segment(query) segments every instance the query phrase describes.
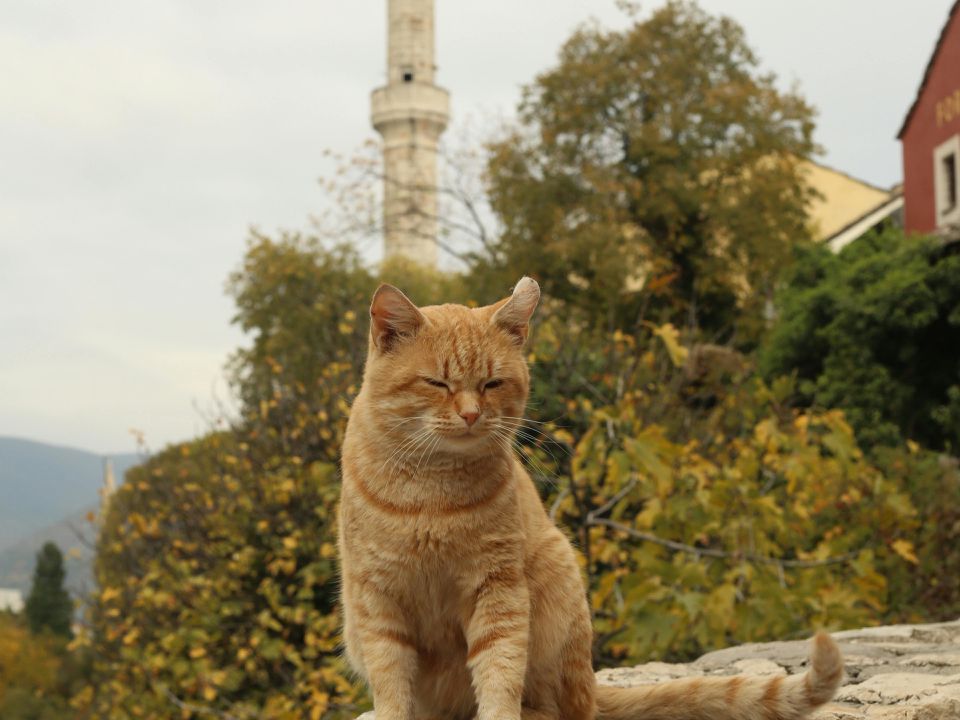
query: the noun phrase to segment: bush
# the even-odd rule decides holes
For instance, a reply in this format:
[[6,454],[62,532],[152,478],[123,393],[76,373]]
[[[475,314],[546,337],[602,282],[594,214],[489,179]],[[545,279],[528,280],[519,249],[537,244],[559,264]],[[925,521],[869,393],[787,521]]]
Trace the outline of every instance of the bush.
[[134,707],[139,718],[170,718],[178,707],[204,708],[242,718],[254,713],[263,718],[335,717],[355,713],[355,689],[346,678],[338,653],[333,512],[337,491],[335,466],[290,456],[261,459],[248,438],[223,432],[168,449],[133,471],[109,503],[98,544],[96,574],[99,590],[93,609],[94,682],[77,702],[94,718],[126,718]]
[[67,699],[69,695],[69,688],[66,683],[70,678],[64,674],[63,642],[51,634],[33,635],[19,618],[8,613],[0,612],[0,718],[7,720],[57,720],[68,716]]
[[892,229],[862,237],[835,256],[825,248],[810,249],[791,271],[779,299],[780,317],[761,348],[760,367],[767,378],[793,373],[798,377],[799,401],[810,407],[844,409],[864,447],[901,445],[907,438],[935,451],[960,449],[960,333],[960,243],[946,246],[934,238],[906,237],[901,231]]
[[590,426],[576,444],[565,488],[552,502],[558,519],[572,531],[585,556],[585,566],[598,634],[596,657],[603,663],[652,659],[686,659],[731,643],[806,635],[815,627],[841,628],[876,622],[888,608],[888,586],[882,571],[905,572],[915,547],[908,529],[915,513],[908,497],[863,456],[841,412],[794,411],[786,404],[793,391],[789,381],[769,386],[747,372],[712,385],[691,373],[696,354],[676,343],[675,336],[664,328],[656,328],[665,349],[656,351],[649,339],[638,353],[632,339],[620,339],[621,346],[639,356],[631,375],[613,379],[624,390],[617,402],[592,410]]

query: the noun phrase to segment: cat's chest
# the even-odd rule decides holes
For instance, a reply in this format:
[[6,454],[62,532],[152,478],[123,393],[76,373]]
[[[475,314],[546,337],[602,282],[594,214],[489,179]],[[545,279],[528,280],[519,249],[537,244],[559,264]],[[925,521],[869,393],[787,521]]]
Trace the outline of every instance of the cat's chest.
[[431,559],[442,564],[444,560],[457,556],[457,548],[462,547],[463,541],[462,535],[458,528],[445,527],[434,521],[421,522],[410,522],[404,533],[404,543],[408,552],[421,559]]

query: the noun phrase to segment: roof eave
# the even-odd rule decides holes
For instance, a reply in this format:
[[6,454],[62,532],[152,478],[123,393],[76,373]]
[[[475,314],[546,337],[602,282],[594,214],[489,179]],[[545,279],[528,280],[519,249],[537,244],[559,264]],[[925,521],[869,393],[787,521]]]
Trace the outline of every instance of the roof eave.
[[947,34],[947,31],[954,17],[960,10],[960,0],[956,1],[949,12],[947,19],[942,28],[936,44],[927,65],[921,82],[915,97],[896,136],[898,140],[902,139],[913,116],[927,83],[936,59],[942,47]]

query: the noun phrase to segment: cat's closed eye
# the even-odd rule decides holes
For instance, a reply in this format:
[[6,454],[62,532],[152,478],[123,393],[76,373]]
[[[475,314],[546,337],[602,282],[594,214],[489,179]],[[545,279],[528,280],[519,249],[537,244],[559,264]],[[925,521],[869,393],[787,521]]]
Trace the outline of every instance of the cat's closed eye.
[[494,379],[486,382],[482,388],[484,391],[497,388],[503,386],[503,380],[498,379]]
[[445,382],[431,378],[423,378],[426,383],[430,385],[435,387],[444,389],[449,391],[449,385]]

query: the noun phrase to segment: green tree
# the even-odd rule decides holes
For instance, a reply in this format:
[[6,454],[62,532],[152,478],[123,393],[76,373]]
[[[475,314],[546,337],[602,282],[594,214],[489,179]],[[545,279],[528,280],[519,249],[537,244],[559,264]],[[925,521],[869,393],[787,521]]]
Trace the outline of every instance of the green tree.
[[518,128],[491,146],[488,181],[492,207],[503,228],[498,266],[511,276],[520,269],[537,277],[551,297],[588,310],[588,322],[608,330],[635,330],[644,319],[666,321],[749,346],[763,328],[763,309],[772,296],[778,271],[791,259],[794,248],[808,239],[806,207],[812,195],[799,173],[799,161],[812,153],[813,111],[797,93],[778,91],[773,76],[760,71],[758,61],[735,20],[712,17],[690,2],[674,1],[623,31],[607,31],[590,24],[581,28],[562,46],[559,62],[525,89]]
[[240,267],[228,278],[227,291],[237,306],[233,320],[250,338],[250,344],[234,352],[227,373],[240,404],[244,423],[258,438],[258,445],[267,455],[279,452],[309,460],[335,461],[349,401],[357,387],[367,342],[364,312],[377,281],[353,249],[343,246],[328,248],[315,238],[293,233],[274,239],[254,233]]
[[70,596],[64,586],[65,572],[62,553],[56,544],[47,541],[38,553],[33,578],[32,587],[25,606],[25,612],[32,632],[38,634],[46,630],[64,637],[70,637],[73,606]]
[[844,409],[864,446],[900,446],[907,438],[933,450],[960,450],[960,310],[960,243],[945,245],[935,238],[907,237],[902,231],[890,229],[859,239],[835,255],[825,248],[808,248],[788,276],[777,301],[779,318],[760,350],[760,365],[767,378],[794,372],[798,378],[798,401],[807,406]]

